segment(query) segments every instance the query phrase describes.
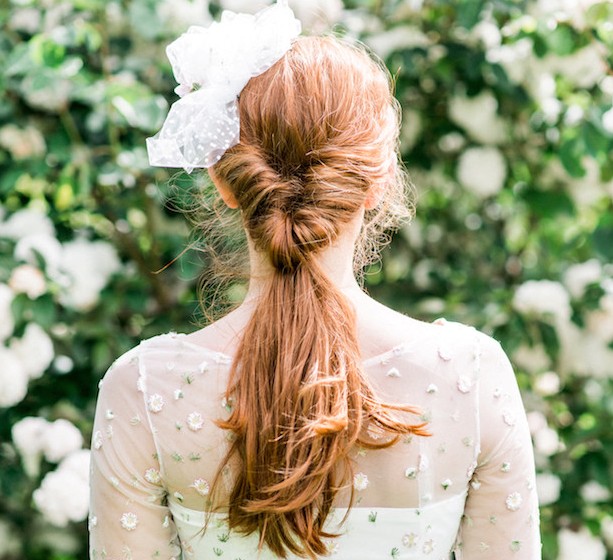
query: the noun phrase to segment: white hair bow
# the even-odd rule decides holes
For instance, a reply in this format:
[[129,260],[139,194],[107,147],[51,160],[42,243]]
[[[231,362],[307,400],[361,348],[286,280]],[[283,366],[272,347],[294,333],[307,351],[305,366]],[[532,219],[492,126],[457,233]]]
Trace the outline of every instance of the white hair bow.
[[251,77],[257,76],[271,67],[290,49],[293,39],[300,34],[301,26],[285,0],[279,0],[275,4],[252,15],[223,11],[220,22],[214,22],[208,28],[193,26],[165,49],[178,85],[174,90],[181,98],[173,104],[161,129],[156,135],[147,139],[148,160],[152,166],[182,167],[189,173],[195,168],[207,168],[215,164],[229,148],[239,143],[238,96]]

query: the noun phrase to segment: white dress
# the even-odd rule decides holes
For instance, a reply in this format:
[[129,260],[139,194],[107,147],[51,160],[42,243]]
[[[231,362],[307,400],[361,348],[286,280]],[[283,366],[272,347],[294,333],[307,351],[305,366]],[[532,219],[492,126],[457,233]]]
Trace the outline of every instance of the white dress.
[[[417,405],[428,422],[432,437],[409,437],[385,450],[356,449],[354,486],[358,497],[344,524],[339,524],[347,510],[337,506],[327,520],[328,527],[341,535],[329,540],[330,557],[336,560],[418,559],[423,560],[449,560],[453,552],[457,559],[535,560],[541,557],[533,456],[526,418],[512,368],[498,343],[469,327],[440,320],[424,329],[423,335],[362,363],[378,395],[387,401]],[[101,382],[92,442],[90,537],[91,560],[131,559],[266,560],[277,557],[265,548],[258,552],[258,534],[245,536],[229,531],[223,513],[213,514],[203,532],[209,486],[228,447],[228,433],[218,428],[213,421],[228,414],[231,406],[223,399],[231,357],[190,342],[189,336],[171,333],[147,340],[117,360]],[[222,475],[222,486],[231,487],[232,468]]]

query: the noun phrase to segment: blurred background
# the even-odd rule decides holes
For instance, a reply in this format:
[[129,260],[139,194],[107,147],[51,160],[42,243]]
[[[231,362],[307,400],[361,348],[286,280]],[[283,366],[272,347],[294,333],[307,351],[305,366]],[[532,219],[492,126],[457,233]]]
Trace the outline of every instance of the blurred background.
[[[424,321],[441,316],[474,325],[499,339],[511,357],[524,397],[536,452],[545,560],[602,560],[613,557],[613,113],[613,3],[590,0],[344,0],[290,0],[308,33],[334,32],[361,39],[385,60],[396,79],[396,94],[403,107],[402,152],[418,192],[417,217],[396,236],[380,262],[366,271],[365,286],[375,298]],[[192,24],[206,24],[223,9],[253,12],[270,2],[254,0],[4,0],[0,14],[0,559],[67,560],[86,557],[88,449],[98,381],[112,361],[141,339],[172,330],[188,333],[204,323],[198,289],[207,260],[183,210],[194,208],[195,194],[210,189],[203,177],[148,167],[144,139],[158,130],[176,94],[164,47]],[[224,294],[231,301],[240,297],[243,286],[234,282]]]

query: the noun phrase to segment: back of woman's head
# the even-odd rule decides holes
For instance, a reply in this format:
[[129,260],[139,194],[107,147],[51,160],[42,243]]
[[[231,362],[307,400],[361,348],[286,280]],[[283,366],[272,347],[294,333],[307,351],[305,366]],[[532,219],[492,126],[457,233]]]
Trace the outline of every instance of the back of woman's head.
[[[416,412],[410,407],[385,404],[378,399],[362,370],[354,311],[340,290],[327,277],[318,264],[317,253],[330,246],[365,206],[370,208],[366,230],[389,224],[407,212],[403,202],[404,187],[397,162],[398,111],[387,72],[362,49],[332,37],[301,37],[277,64],[248,83],[240,97],[240,144],[230,149],[214,167],[214,172],[237,199],[245,228],[256,250],[268,257],[273,268],[267,287],[240,339],[233,363],[227,397],[232,401],[232,414],[218,425],[236,434],[223,466],[233,458],[239,462],[229,500],[229,521],[231,528],[247,533],[259,531],[260,541],[282,558],[290,553],[313,557],[327,553],[326,538],[335,536],[325,530],[324,523],[339,490],[351,484],[353,470],[349,454],[356,444],[372,448],[391,446],[402,433],[426,434],[422,424],[412,425],[397,414]],[[374,440],[367,435],[367,425],[391,437]]]
[[391,89],[391,81],[388,72],[362,48],[330,36],[326,37],[301,37],[278,63],[262,75],[252,79],[241,93],[239,104],[241,121],[240,144],[229,150],[213,170],[229,187],[239,202],[247,232],[257,249],[268,255],[276,268],[290,270],[308,255],[328,246],[347,222],[354,218],[366,200],[380,198],[378,208],[368,214],[366,222],[369,230],[362,240],[358,264],[363,266],[370,257],[368,245],[375,242],[378,233],[407,216],[405,193],[406,186],[396,151],[399,126],[399,109]]

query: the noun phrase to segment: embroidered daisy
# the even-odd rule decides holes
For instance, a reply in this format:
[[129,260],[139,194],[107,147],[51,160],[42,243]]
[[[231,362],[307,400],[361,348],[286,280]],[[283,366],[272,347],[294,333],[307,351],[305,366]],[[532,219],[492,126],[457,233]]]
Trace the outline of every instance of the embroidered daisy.
[[128,531],[132,531],[135,530],[138,524],[138,519],[137,515],[131,512],[126,512],[122,514],[120,519],[120,523],[123,528]]
[[416,478],[417,470],[415,467],[408,467],[405,471],[405,477],[408,479],[414,479]]
[[523,500],[521,494],[518,492],[513,492],[507,497],[505,501],[507,509],[511,511],[517,511],[521,505]]
[[465,394],[469,392],[471,388],[471,379],[466,376],[460,375],[457,382],[457,387],[460,392]]
[[441,485],[444,490],[447,490],[453,484],[451,480],[448,478],[441,482]]
[[162,396],[158,394],[152,394],[148,399],[148,408],[151,412],[158,413],[163,409],[165,402]]
[[102,447],[103,443],[102,434],[100,431],[96,431],[93,437],[93,445],[96,450],[98,450]]
[[428,394],[432,394],[437,393],[439,389],[438,388],[436,384],[432,383],[427,387],[426,391]]
[[353,479],[353,485],[356,491],[362,491],[366,489],[369,485],[369,481],[367,475],[363,473],[357,473]]
[[410,548],[416,546],[418,538],[417,534],[413,532],[403,535],[402,540],[402,544],[406,547]]
[[150,468],[145,471],[144,476],[145,479],[152,484],[158,484],[161,482],[161,478],[160,474],[158,470],[154,468]]
[[387,371],[386,376],[394,378],[400,378],[401,376],[400,372],[399,371],[397,368],[393,367]]
[[200,478],[195,480],[190,486],[196,490],[196,492],[202,496],[208,495],[210,491],[210,487],[208,482],[205,480]]
[[516,415],[511,411],[507,409],[504,409],[502,413],[503,421],[509,426],[514,426],[516,423]]
[[195,431],[202,429],[204,421],[202,415],[197,412],[193,412],[188,415],[187,419],[187,423],[190,430]]
[[115,417],[114,413],[111,409],[107,409],[105,413],[105,417],[107,420],[111,420]]

